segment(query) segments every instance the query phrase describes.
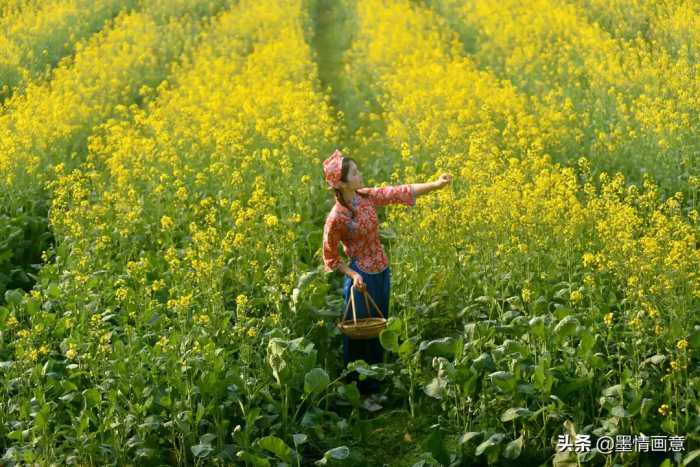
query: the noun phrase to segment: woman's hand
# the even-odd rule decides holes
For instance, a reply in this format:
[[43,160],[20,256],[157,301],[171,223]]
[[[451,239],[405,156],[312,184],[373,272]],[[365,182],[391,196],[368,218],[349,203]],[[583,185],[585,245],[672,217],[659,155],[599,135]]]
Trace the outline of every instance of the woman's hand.
[[437,188],[441,188],[450,183],[451,183],[452,179],[452,175],[450,174],[445,173],[445,174],[440,175],[439,179],[436,182],[436,184]]
[[366,285],[363,280],[362,276],[358,273],[356,273],[352,276],[354,287],[357,289],[362,292],[362,291],[366,290]]

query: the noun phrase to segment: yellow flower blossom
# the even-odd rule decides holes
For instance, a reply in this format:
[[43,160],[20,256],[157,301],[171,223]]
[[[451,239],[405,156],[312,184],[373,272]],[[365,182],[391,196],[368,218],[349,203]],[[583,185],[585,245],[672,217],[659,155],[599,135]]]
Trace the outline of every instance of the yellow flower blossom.
[[70,360],[74,360],[77,356],[77,348],[75,344],[69,344],[69,348],[67,349],[65,354],[68,359]]
[[267,214],[263,217],[265,222],[268,227],[273,227],[277,226],[278,222],[278,219],[275,215],[271,214]]
[[604,317],[604,323],[609,327],[611,327],[613,323],[613,319],[614,315],[613,312],[608,312]]
[[165,230],[170,230],[173,226],[174,224],[172,219],[168,216],[162,216],[160,221],[162,229]]
[[197,324],[204,325],[208,325],[209,323],[209,316],[205,314],[198,314],[193,317],[193,319]]
[[156,342],[156,346],[161,348],[165,348],[168,345],[169,341],[167,336],[161,336],[159,340]]
[[245,307],[248,303],[248,297],[244,294],[239,294],[236,298],[236,302],[239,307]]
[[583,294],[579,290],[575,290],[570,293],[570,300],[572,303],[576,303],[580,302],[583,298]]
[[176,195],[177,199],[184,202],[187,199],[188,195],[187,189],[185,187],[181,187],[176,191]]
[[115,293],[115,297],[120,301],[125,301],[128,296],[128,289],[124,287],[119,287]]

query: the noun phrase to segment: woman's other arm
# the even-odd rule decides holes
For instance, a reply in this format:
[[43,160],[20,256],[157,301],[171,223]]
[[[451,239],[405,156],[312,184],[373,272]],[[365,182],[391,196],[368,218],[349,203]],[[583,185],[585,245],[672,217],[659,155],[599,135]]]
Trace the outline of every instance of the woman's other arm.
[[338,253],[338,248],[341,236],[342,227],[342,222],[329,216],[326,221],[324,227],[322,251],[323,252],[324,272],[328,272],[339,271],[350,277],[355,285],[362,289],[364,285],[361,275],[347,266],[344,262],[342,262]]

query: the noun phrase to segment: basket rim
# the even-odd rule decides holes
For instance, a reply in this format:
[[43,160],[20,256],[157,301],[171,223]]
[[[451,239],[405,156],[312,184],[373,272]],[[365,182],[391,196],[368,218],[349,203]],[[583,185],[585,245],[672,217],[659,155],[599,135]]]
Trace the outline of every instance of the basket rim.
[[374,338],[378,337],[382,330],[386,329],[386,320],[382,318],[363,318],[354,323],[352,320],[340,322],[337,325],[341,333],[349,337],[356,338]]
[[357,320],[349,319],[339,321],[339,323],[348,323],[373,322],[381,322],[385,323],[388,321],[384,318],[374,317],[368,317],[366,318],[358,318]]

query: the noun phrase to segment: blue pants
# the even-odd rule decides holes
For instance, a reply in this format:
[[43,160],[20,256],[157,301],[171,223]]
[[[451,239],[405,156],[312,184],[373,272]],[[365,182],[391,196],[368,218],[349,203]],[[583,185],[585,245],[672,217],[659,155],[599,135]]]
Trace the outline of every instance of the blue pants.
[[[389,307],[391,276],[391,271],[389,266],[379,273],[368,273],[360,270],[354,258],[349,265],[351,269],[361,274],[367,291],[381,311],[385,319],[389,318]],[[345,365],[354,360],[361,359],[369,364],[382,363],[384,359],[384,350],[380,343],[379,338],[365,339],[351,339],[343,334],[343,348]],[[380,392],[380,381],[374,378],[368,378],[360,382],[358,373],[354,370],[349,376],[349,382],[356,381],[359,391],[364,394]],[[371,312],[368,316],[363,293],[355,288],[354,293],[356,315],[357,319],[365,317],[378,317],[379,314],[368,298],[369,307]],[[353,281],[349,276],[345,276],[343,286],[344,306],[343,311],[348,310],[345,319],[352,319],[352,304],[348,305],[350,298],[350,292]]]

